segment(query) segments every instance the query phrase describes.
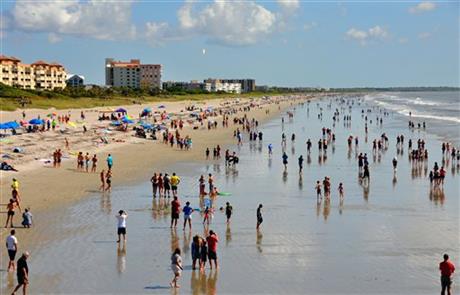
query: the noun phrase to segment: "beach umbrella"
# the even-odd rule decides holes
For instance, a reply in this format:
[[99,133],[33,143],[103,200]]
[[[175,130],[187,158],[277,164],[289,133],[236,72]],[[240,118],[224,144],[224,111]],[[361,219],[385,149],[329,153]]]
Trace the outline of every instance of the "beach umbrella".
[[158,108],[161,109],[166,108],[165,105],[159,105]]
[[114,111],[116,112],[123,113],[127,113],[127,110],[123,108],[119,108]]
[[43,120],[36,118],[35,118],[31,120],[30,119],[29,124],[36,125],[41,125],[45,122]]
[[130,116],[128,115],[126,115],[122,117],[122,121],[124,119],[128,120],[132,120],[134,119]]
[[152,109],[149,107],[145,108],[144,108],[143,112],[145,113],[149,113],[152,112]]
[[9,128],[15,129],[20,127],[20,126],[17,122],[13,121],[11,121],[4,124],[7,124]]

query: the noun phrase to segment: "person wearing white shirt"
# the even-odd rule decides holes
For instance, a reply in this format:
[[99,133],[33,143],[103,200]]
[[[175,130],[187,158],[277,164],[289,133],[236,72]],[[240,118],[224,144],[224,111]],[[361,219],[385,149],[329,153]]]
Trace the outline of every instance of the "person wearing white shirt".
[[10,271],[10,269],[15,270],[15,262],[14,262],[17,251],[17,244],[18,242],[16,237],[15,236],[15,230],[11,230],[10,234],[6,239],[6,245],[9,257],[8,271]]
[[117,243],[120,243],[121,239],[121,235],[123,235],[123,239],[125,243],[126,239],[126,220],[127,216],[128,216],[126,212],[122,210],[120,210],[119,213],[120,214],[116,216],[118,223],[118,228],[117,232],[118,236],[118,240]]

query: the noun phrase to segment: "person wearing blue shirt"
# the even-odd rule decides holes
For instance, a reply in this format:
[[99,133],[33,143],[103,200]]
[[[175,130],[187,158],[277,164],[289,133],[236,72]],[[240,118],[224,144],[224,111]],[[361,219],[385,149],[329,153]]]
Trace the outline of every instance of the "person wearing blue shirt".
[[193,212],[194,211],[190,205],[190,202],[186,202],[186,207],[185,205],[183,209],[184,217],[184,231],[187,223],[188,221],[190,231],[191,229],[191,216]]
[[108,156],[106,160],[107,162],[108,168],[110,171],[113,165],[113,159],[111,155],[112,154],[108,154]]

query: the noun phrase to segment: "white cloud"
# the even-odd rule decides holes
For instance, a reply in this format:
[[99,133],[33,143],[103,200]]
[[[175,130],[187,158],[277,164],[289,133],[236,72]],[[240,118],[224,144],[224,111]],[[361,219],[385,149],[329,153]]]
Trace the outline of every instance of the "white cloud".
[[184,34],[196,34],[205,36],[211,41],[227,45],[248,45],[253,44],[269,35],[277,30],[278,20],[276,14],[263,7],[251,1],[243,2],[216,1],[197,11],[193,10],[192,2],[186,2],[178,12],[179,29]]
[[418,36],[419,39],[427,39],[431,37],[432,35],[432,33],[430,32],[421,32],[423,33],[419,33]]
[[436,8],[436,4],[432,2],[425,1],[420,3],[415,6],[409,8],[409,12],[414,14],[419,13],[430,11],[435,9]]
[[358,41],[361,45],[366,45],[369,41],[376,40],[382,40],[386,39],[389,35],[388,31],[380,26],[377,25],[367,30],[361,30],[354,28],[349,29],[345,34],[347,39]]
[[51,43],[56,43],[60,41],[61,41],[61,37],[58,35],[54,33],[49,33],[48,36],[48,41]]
[[408,38],[404,37],[401,37],[398,39],[399,43],[404,44],[408,43],[409,42]]
[[300,5],[299,0],[277,0],[278,6],[279,4],[282,8],[283,9],[289,12],[292,12],[298,9]]
[[311,23],[307,23],[303,25],[303,30],[308,31],[316,27],[317,27],[317,23],[315,22],[309,22]]
[[89,37],[97,39],[108,40],[127,39],[134,38],[136,32],[135,27],[131,22],[131,11],[132,1],[116,2],[105,0],[90,0],[86,2],[81,2],[77,0],[59,1],[60,0],[37,2],[18,0],[9,13],[9,25],[11,29],[27,32],[45,32],[53,34],[49,41],[55,40],[60,35],[69,35]]

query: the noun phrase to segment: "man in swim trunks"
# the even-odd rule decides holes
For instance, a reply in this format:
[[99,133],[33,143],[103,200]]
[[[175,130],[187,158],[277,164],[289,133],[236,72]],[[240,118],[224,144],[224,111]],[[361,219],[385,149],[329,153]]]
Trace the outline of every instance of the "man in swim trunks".
[[194,211],[190,205],[190,202],[187,201],[186,204],[186,206],[184,206],[183,211],[184,215],[184,219],[183,230],[185,230],[187,222],[189,224],[189,228],[191,231],[191,222],[192,216],[191,216],[193,212]]
[[180,182],[180,178],[175,174],[177,173],[173,173],[170,179],[171,187],[173,195],[173,196],[177,196],[177,192],[178,186]]
[[15,268],[15,258],[17,251],[17,244],[18,242],[16,237],[15,236],[15,231],[14,229],[10,231],[10,235],[6,237],[6,246],[9,257],[9,262],[8,266],[7,271],[13,270],[14,272]]
[[179,220],[180,208],[181,206],[179,201],[177,197],[174,197],[173,201],[171,203],[171,225],[170,227],[172,228],[177,226],[178,218]]
[[29,272],[27,262],[28,256],[29,258],[29,254],[28,252],[24,252],[20,259],[18,259],[17,264],[17,276],[18,284],[15,288],[12,293],[12,295],[14,295],[17,290],[19,290],[19,288],[23,287],[23,294],[27,294],[27,287],[29,283]]
[[10,227],[13,228],[13,218],[15,214],[15,209],[17,206],[17,201],[13,200],[15,199],[10,199],[10,200],[6,207],[7,209],[7,218],[5,226],[6,229],[8,227],[8,223],[10,223]]

